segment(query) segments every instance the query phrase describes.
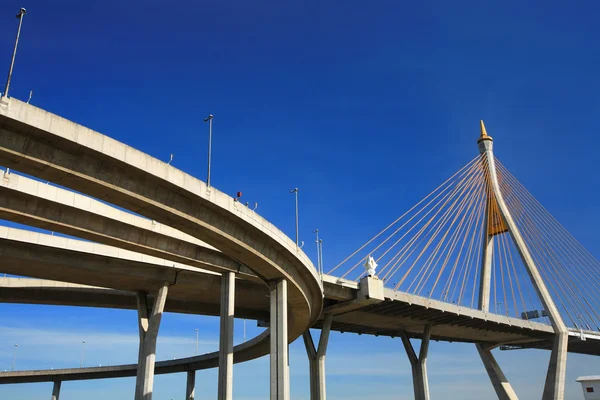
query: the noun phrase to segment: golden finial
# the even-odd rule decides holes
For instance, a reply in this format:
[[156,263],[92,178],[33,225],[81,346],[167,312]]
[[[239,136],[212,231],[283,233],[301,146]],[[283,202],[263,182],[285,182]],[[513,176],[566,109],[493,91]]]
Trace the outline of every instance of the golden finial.
[[483,120],[480,120],[480,125],[481,135],[478,141],[479,143],[479,141],[487,139],[488,140],[492,140],[492,137],[487,134],[485,126]]

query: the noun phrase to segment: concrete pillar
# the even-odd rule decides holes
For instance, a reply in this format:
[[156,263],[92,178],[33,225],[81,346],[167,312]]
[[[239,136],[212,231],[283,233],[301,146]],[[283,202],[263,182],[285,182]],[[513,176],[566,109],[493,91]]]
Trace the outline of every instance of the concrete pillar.
[[193,370],[191,371],[187,371],[186,393],[186,395],[185,400],[194,400],[195,394],[195,382],[196,372],[197,371]]
[[550,358],[542,400],[562,400],[564,397],[566,367],[568,344],[568,333],[563,333],[555,336],[553,347]]
[[167,296],[169,283],[166,281],[156,294],[154,305],[149,316],[148,309],[147,294],[141,292],[137,293],[140,339],[140,350],[136,382],[135,400],[152,400],[155,361],[156,343],[161,320]]
[[507,379],[489,348],[485,347],[481,344],[477,343],[476,346],[483,363],[499,400],[518,400],[518,398],[512,387]]
[[556,350],[555,357],[551,357],[544,393],[543,399],[564,400],[564,383],[566,371],[566,356],[568,337],[568,330],[547,287],[511,214],[504,200],[499,184],[495,164],[495,160],[493,152],[493,139],[488,136],[482,121],[481,126],[481,138],[477,141],[481,153],[485,154],[488,162],[489,178],[500,213],[523,262],[537,294],[547,312],[558,341],[554,345]]
[[491,282],[491,271],[494,243],[494,236],[490,234],[489,227],[491,215],[491,199],[488,198],[485,217],[483,227],[483,233],[481,269],[479,292],[478,308],[483,311],[488,312],[489,310],[489,306]]
[[232,395],[233,354],[234,313],[235,297],[235,274],[232,272],[225,272],[222,276],[220,312],[220,332],[219,355],[218,395],[218,400],[232,400]]
[[327,314],[324,318],[323,327],[319,341],[318,348],[315,348],[314,342],[309,329],[303,333],[303,337],[309,360],[310,376],[310,400],[326,400],[325,358],[327,349],[333,314]]
[[287,296],[287,280],[282,280],[270,282],[270,400],[290,400],[290,395],[289,371],[288,356],[288,319]]
[[424,330],[420,349],[418,358],[410,341],[410,340],[405,332],[401,332],[401,338],[409,359],[411,365],[413,378],[413,385],[415,400],[428,400],[430,399],[426,364],[430,339],[431,325],[426,325]]
[[53,384],[53,388],[52,393],[51,400],[59,400],[60,394],[61,385],[61,381],[55,381]]

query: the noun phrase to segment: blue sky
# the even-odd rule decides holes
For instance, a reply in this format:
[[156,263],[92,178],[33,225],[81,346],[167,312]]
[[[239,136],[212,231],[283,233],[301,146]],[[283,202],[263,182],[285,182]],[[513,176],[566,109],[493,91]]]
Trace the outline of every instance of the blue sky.
[[[600,142],[596,128],[600,108],[599,47],[598,6],[595,2],[523,2],[513,6],[486,1],[457,3],[430,1],[406,4],[392,1],[366,2],[178,2],[176,6],[156,1],[137,2],[7,1],[0,4],[0,57],[7,71],[17,23],[14,14],[23,6],[27,8],[10,94],[25,101],[33,89],[32,103],[106,134],[166,161],[173,152],[175,166],[202,179],[206,176],[206,125],[201,121],[209,112],[214,114],[212,185],[228,193],[243,192],[243,201],[259,202],[258,211],[292,237],[294,233],[293,198],[288,189],[300,187],[300,239],[307,242],[306,252],[314,258],[312,231],[318,227],[324,242],[325,269],[332,266],[403,212],[477,154],[478,120],[484,119],[499,159],[596,257],[600,257],[596,228],[600,224],[599,179],[595,171]],[[10,368],[13,341],[19,340],[18,368],[79,365],[79,344],[87,336],[105,345],[89,346],[89,363],[134,362],[137,332],[133,312],[0,304],[0,368]],[[334,334],[328,359],[330,399],[365,398],[366,382],[376,382],[380,399],[411,397],[407,362],[399,340]],[[434,399],[456,389],[455,399],[490,398],[493,393],[473,346],[442,343],[431,345],[430,382]],[[217,324],[212,318],[169,315],[160,331],[159,359],[192,354],[195,327],[202,327],[207,352],[216,348]],[[501,353],[498,357],[522,398],[539,398],[548,353],[525,351]],[[236,398],[266,398],[268,369],[266,358],[235,368]],[[107,390],[114,399],[131,398],[133,380],[64,384],[62,399],[103,398]],[[582,398],[576,376],[598,373],[600,364],[595,358],[570,355],[567,398]],[[292,346],[292,384],[295,399],[307,398],[307,366],[301,342]],[[49,395],[49,385],[0,385],[0,399],[31,399]],[[184,376],[159,377],[156,381],[156,399],[183,397]],[[198,380],[215,393],[214,371],[199,372]]]

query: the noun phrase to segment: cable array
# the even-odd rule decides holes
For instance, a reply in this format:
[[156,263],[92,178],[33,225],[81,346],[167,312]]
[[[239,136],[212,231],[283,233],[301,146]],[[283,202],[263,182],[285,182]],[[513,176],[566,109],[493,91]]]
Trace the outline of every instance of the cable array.
[[[550,323],[526,267],[501,214],[490,180],[487,156],[483,154],[473,159],[431,193],[328,272],[339,274],[342,278],[358,280],[364,275],[363,265],[370,256],[378,263],[377,275],[389,288],[472,308],[478,307],[482,264],[485,241],[492,240],[489,310],[493,313]],[[496,160],[498,180],[503,197],[516,224],[566,324],[579,329],[598,330],[600,323],[600,297],[598,291],[600,263],[575,240],[508,171],[503,165]]]
[[600,282],[600,262],[583,247],[524,187],[500,162],[496,161],[501,190],[506,203],[544,281],[566,324],[579,329],[588,330],[600,330],[600,296],[598,289]]
[[334,268],[328,273],[333,273],[344,266],[342,277],[357,280],[362,276],[364,271],[362,266],[368,257],[372,256],[379,265],[377,274],[390,288],[472,307],[477,303],[478,279],[478,267],[481,257],[481,233],[486,206],[487,188],[487,161],[485,156],[477,156],[422,200]]

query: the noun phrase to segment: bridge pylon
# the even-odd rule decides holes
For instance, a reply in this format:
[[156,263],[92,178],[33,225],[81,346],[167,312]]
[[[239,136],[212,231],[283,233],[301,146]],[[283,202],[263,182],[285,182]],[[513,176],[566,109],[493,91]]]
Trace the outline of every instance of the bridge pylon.
[[[493,241],[495,235],[508,232],[525,267],[534,288],[543,306],[547,313],[556,336],[555,337],[542,398],[544,400],[564,400],[564,394],[568,337],[568,330],[531,254],[519,230],[503,197],[498,178],[493,151],[493,138],[487,134],[484,123],[480,121],[481,134],[477,142],[480,153],[484,159],[483,168],[487,168],[486,175],[487,194],[486,215],[484,224],[480,289],[479,308],[484,311],[489,310],[490,285],[491,275],[490,271],[493,254]],[[498,393],[500,398],[510,398],[506,392],[502,396]],[[480,352],[483,362],[487,365],[484,354]],[[506,388],[506,385],[501,385],[499,389]],[[495,377],[489,375],[493,382]]]

